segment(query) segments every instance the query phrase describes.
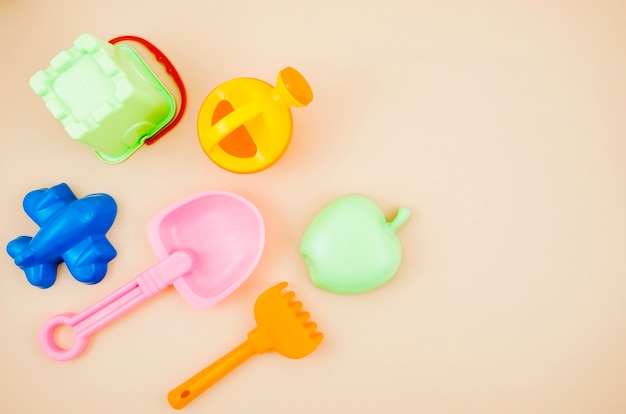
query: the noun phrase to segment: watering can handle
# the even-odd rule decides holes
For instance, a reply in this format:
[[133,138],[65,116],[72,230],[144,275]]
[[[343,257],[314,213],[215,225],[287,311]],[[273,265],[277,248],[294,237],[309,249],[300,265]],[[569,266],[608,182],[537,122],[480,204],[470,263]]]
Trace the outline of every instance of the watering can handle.
[[[272,153],[277,152],[272,148],[276,146],[275,137],[270,136],[265,139],[257,140],[253,140],[256,147],[256,153],[254,156],[245,158],[233,155],[217,146],[229,134],[246,123],[258,117],[263,116],[263,106],[257,101],[251,101],[234,110],[226,115],[214,124],[205,128],[202,125],[199,120],[199,139],[202,147],[209,157],[213,158],[221,166],[223,162],[231,167],[225,167],[241,173],[247,173],[261,170],[275,161],[272,161]],[[200,117],[206,116],[201,108]]]
[[[166,258],[146,270],[104,298],[77,314],[63,313],[52,317],[45,322],[39,333],[39,343],[44,353],[51,358],[60,361],[73,359],[82,353],[88,345],[89,337],[135,307],[163,290],[170,285],[177,279],[188,273],[194,267],[194,254],[191,250],[182,249],[172,253]],[[72,327],[74,334],[74,343],[66,349],[58,345],[55,339],[55,331],[62,326]]]
[[201,145],[209,151],[229,134],[249,121],[262,114],[263,108],[257,101],[251,101],[246,104],[232,111],[219,120],[208,129],[206,136],[200,137]]

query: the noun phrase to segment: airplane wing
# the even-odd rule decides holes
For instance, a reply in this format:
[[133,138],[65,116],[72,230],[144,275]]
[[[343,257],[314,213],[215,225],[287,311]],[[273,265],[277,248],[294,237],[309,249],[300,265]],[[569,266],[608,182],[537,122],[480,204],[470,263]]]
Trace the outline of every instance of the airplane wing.
[[61,184],[48,188],[31,191],[24,197],[23,204],[24,211],[37,225],[42,226],[48,221],[50,217],[64,207],[77,199],[67,184],[61,182]]
[[82,282],[89,284],[94,284],[100,282],[104,277],[107,271],[108,262],[112,260],[117,254],[116,250],[104,235],[96,235],[87,238],[65,252],[62,257],[73,277]]
[[35,265],[28,267],[23,267],[27,280],[33,285],[39,287],[43,289],[47,289],[54,284],[56,280],[57,270],[58,263],[45,263],[41,264]]

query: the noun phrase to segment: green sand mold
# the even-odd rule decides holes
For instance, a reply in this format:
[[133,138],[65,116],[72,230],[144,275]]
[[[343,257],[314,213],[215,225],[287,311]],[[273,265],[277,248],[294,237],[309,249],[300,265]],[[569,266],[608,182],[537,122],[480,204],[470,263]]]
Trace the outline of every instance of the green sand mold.
[[51,59],[49,67],[34,74],[30,80],[30,86],[43,100],[54,117],[60,121],[71,138],[91,147],[99,158],[108,163],[121,163],[143,145],[146,140],[155,134],[172,120],[176,111],[176,100],[134,49],[122,44],[114,45],[89,34],[82,34],[74,42],[71,48],[61,52]]
[[387,283],[397,272],[402,260],[402,245],[395,232],[408,220],[411,214],[407,207],[399,207],[393,218],[388,221],[382,211],[374,201],[367,197],[356,194],[350,194],[338,198],[326,205],[310,223],[301,240],[299,249],[300,255],[307,267],[310,279],[317,288],[339,294],[357,294],[373,290]]

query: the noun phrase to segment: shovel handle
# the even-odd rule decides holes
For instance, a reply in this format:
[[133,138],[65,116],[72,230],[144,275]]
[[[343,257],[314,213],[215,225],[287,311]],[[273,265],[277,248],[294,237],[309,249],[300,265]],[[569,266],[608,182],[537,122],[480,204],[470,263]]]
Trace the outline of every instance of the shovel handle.
[[[39,340],[40,346],[45,354],[53,359],[61,361],[73,359],[82,353],[88,345],[89,337],[137,306],[166,288],[176,279],[186,274],[193,268],[194,260],[193,252],[186,250],[179,250],[172,253],[168,257],[149,268],[104,298],[77,314],[63,313],[52,317],[45,322],[39,332]],[[55,333],[62,326],[71,327],[74,333],[74,343],[67,348],[62,347],[56,342]]]

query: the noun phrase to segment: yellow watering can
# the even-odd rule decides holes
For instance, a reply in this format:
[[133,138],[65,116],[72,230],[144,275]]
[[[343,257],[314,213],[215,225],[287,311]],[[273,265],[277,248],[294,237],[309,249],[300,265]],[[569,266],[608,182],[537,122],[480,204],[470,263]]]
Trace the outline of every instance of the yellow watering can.
[[275,87],[261,80],[250,78],[236,78],[222,83],[209,94],[200,108],[197,126],[200,144],[209,158],[219,166],[229,171],[239,173],[251,173],[260,171],[274,164],[285,152],[291,139],[293,124],[290,106],[300,107],[308,105],[313,100],[313,94],[310,86],[303,76],[294,68],[287,67],[279,72]]

